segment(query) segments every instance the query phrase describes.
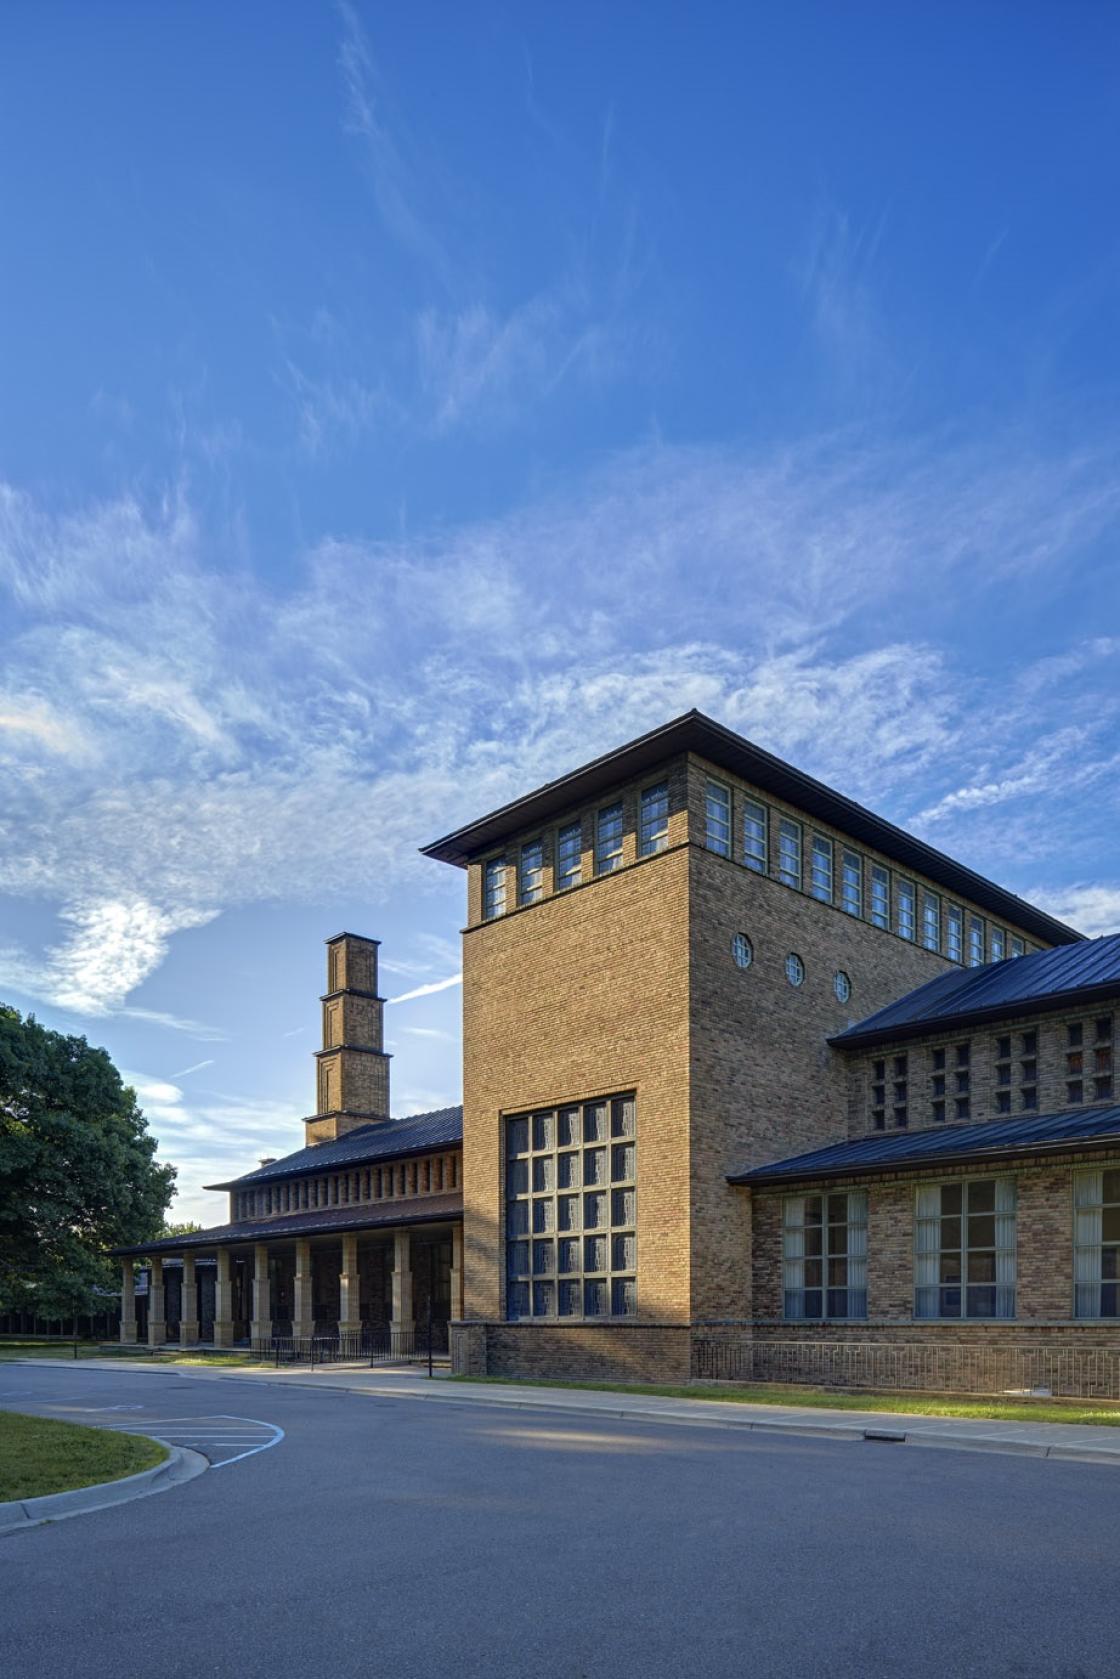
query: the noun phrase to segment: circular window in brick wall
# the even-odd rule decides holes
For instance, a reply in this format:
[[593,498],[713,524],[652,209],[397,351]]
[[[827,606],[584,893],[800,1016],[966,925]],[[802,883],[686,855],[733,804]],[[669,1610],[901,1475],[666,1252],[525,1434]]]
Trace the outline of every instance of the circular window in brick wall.
[[834,976],[833,986],[835,994],[839,1002],[847,1004],[851,995],[851,979],[845,971],[839,969]]
[[790,985],[796,988],[803,984],[805,976],[805,969],[801,957],[795,953],[790,953],[787,957],[785,963],[785,973]]
[[741,969],[746,969],[751,966],[753,959],[753,949],[750,939],[743,933],[739,932],[733,935],[731,942],[731,952],[736,965]]

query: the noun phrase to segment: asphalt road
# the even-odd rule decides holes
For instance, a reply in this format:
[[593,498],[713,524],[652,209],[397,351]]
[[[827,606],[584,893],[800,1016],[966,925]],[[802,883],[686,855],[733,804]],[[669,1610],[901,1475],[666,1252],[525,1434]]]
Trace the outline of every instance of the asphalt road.
[[751,1437],[713,1427],[668,1426],[380,1398],[191,1375],[0,1366],[0,1406],[138,1428],[171,1422],[223,1466],[163,1495],[0,1539],[0,1672],[24,1679],[283,1679],[321,1675],[516,1679],[742,1679],[865,1679],[883,1674],[908,1679],[1113,1679],[1120,1665],[1115,1563],[1120,1477],[1113,1468],[1006,1456],[825,1440]]

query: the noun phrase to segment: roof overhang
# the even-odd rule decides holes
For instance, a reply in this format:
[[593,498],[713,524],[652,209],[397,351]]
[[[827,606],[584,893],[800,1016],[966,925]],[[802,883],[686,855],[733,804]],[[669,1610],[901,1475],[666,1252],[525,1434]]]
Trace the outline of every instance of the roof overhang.
[[403,1208],[391,1202],[378,1204],[376,1208],[363,1208],[363,1212],[376,1212],[381,1216],[362,1219],[341,1219],[335,1222],[312,1223],[310,1217],[282,1216],[249,1224],[230,1225],[128,1247],[116,1247],[105,1251],[112,1257],[155,1257],[221,1247],[250,1247],[258,1243],[281,1243],[299,1238],[384,1231],[401,1225],[444,1224],[462,1217],[462,1198],[457,1195],[453,1197],[439,1197],[439,1206]]
[[937,1016],[863,1032],[849,1030],[827,1040],[830,1046],[846,1053],[855,1053],[875,1047],[923,1037],[936,1036],[994,1022],[1066,1012],[1073,1008],[1120,997],[1120,984],[1114,979],[1095,986],[1084,986],[1065,992],[1001,1003],[984,1008]]
[[966,1151],[923,1155],[915,1158],[811,1167],[796,1171],[773,1172],[760,1168],[726,1176],[729,1184],[751,1188],[771,1188],[818,1181],[908,1175],[960,1165],[993,1164],[1001,1160],[1020,1160],[1076,1154],[1116,1153],[1120,1147],[1119,1127],[1113,1134],[1019,1144],[1005,1144],[989,1148],[971,1148]]

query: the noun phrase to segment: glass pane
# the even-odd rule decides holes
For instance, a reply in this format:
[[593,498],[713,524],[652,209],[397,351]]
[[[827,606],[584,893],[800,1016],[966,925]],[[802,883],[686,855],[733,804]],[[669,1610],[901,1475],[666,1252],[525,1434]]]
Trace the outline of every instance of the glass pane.
[[529,1223],[529,1204],[524,1201],[510,1203],[507,1207],[507,1233],[512,1236],[528,1233]]
[[511,1156],[528,1152],[528,1120],[524,1117],[510,1119],[507,1124],[507,1152]]
[[804,1263],[804,1279],[806,1286],[820,1287],[823,1280],[823,1263],[821,1259],[807,1259]]
[[567,1108],[561,1110],[558,1116],[558,1147],[567,1147],[576,1145],[580,1142],[579,1127],[579,1108]]
[[848,1293],[846,1288],[829,1288],[828,1293],[828,1314],[830,1318],[839,1319],[847,1318],[848,1312]]
[[941,1210],[943,1214],[960,1213],[962,1202],[962,1190],[959,1184],[946,1184],[941,1187]]
[[550,1281],[533,1283],[533,1316],[553,1316],[555,1311],[555,1284]]
[[961,1313],[961,1292],[960,1288],[949,1287],[940,1289],[940,1317],[959,1317]]
[[533,1115],[533,1146],[535,1150],[549,1149],[553,1147],[554,1115],[550,1112]]
[[633,1278],[615,1278],[612,1284],[612,1313],[616,1316],[633,1316],[636,1311],[636,1286]]
[[986,1180],[969,1184],[968,1189],[968,1204],[970,1212],[993,1211],[995,1207],[995,1180]]
[[996,1290],[994,1286],[970,1286],[967,1291],[968,1316],[973,1317],[989,1318],[996,1316]]
[[962,1220],[958,1217],[941,1219],[941,1235],[940,1246],[944,1249],[959,1249],[961,1245]]
[[1102,1239],[1107,1242],[1115,1242],[1120,1241],[1120,1207],[1114,1206],[1105,1206],[1101,1215],[1102,1233]]
[[820,1318],[822,1314],[822,1291],[818,1289],[806,1289],[803,1297],[804,1305],[804,1315],[808,1318]]
[[561,1154],[558,1159],[558,1186],[562,1189],[578,1188],[580,1184],[579,1157],[577,1153]]
[[586,1272],[606,1271],[608,1267],[607,1260],[607,1236],[584,1236],[584,1268]]
[[632,1096],[613,1100],[611,1107],[611,1133],[613,1137],[632,1137],[635,1133],[635,1104]]
[[619,1234],[612,1237],[612,1256],[611,1269],[618,1271],[631,1271],[636,1269],[636,1237],[632,1234]]
[[995,1219],[993,1214],[973,1214],[967,1219],[968,1241],[969,1248],[990,1248],[995,1246]]
[[959,1283],[962,1279],[961,1257],[959,1253],[942,1253],[940,1257],[939,1275],[942,1283]]
[[534,1232],[545,1232],[553,1230],[553,1201],[549,1198],[533,1201],[533,1222],[532,1227]]
[[820,1226],[807,1225],[805,1231],[805,1253],[810,1254],[815,1254],[819,1255],[822,1251],[822,1231]]
[[630,1181],[635,1177],[635,1148],[632,1143],[614,1144],[612,1148],[611,1176],[613,1182]]
[[557,1201],[558,1217],[558,1228],[562,1231],[579,1230],[579,1196],[560,1196]]
[[562,1273],[573,1273],[579,1271],[579,1242],[577,1238],[562,1238],[558,1243],[558,1270]]
[[584,1282],[584,1316],[589,1317],[607,1316],[608,1304],[608,1284],[604,1279]]
[[533,1190],[537,1192],[549,1191],[554,1188],[554,1159],[550,1155],[533,1160]]
[[848,1233],[846,1223],[842,1225],[829,1225],[828,1230],[828,1253],[833,1254],[844,1254],[847,1250],[847,1239]]
[[1120,1170],[1105,1170],[1103,1174],[1103,1201],[1108,1202],[1120,1202]]
[[848,1265],[847,1258],[833,1259],[828,1260],[827,1274],[829,1287],[846,1287],[848,1279]]
[[605,1223],[606,1215],[606,1196],[603,1192],[587,1193],[584,1197],[584,1228],[591,1230],[597,1229]]
[[631,1189],[617,1189],[612,1192],[612,1223],[616,1226],[624,1226],[633,1225],[635,1221],[635,1191]]
[[584,1183],[586,1187],[606,1183],[606,1150],[601,1148],[585,1150],[583,1167]]
[[507,1243],[507,1268],[510,1275],[527,1275],[529,1268],[529,1241],[514,1240]]
[[578,1316],[580,1312],[581,1292],[581,1286],[579,1282],[562,1281],[559,1285],[558,1292],[558,1312],[560,1316]]
[[550,1240],[535,1240],[533,1244],[533,1273],[538,1276],[551,1274],[554,1267],[554,1243]]
[[991,1283],[996,1282],[996,1257],[993,1251],[984,1253],[970,1253],[968,1261],[968,1274],[970,1284]]
[[507,1316],[509,1320],[513,1321],[529,1316],[530,1294],[528,1283],[510,1283],[507,1290]]
[[583,1134],[585,1142],[601,1142],[606,1141],[607,1112],[605,1103],[587,1104],[584,1110],[584,1123]]

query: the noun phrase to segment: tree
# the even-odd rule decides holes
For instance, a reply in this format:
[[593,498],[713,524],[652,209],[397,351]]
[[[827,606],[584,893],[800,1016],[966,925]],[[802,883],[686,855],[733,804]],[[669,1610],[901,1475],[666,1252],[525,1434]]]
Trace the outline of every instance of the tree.
[[0,1004],[0,1310],[31,1310],[48,1319],[96,1310],[94,1289],[116,1286],[116,1273],[105,1254],[106,1248],[139,1244],[159,1236],[173,1190],[175,1170],[155,1162],[156,1145],[132,1090],[125,1087],[106,1051],[88,1045],[85,1038],[52,1031]]
[[190,1235],[201,1231],[204,1227],[196,1222],[186,1221],[177,1223],[164,1222],[160,1234],[162,1239]]

